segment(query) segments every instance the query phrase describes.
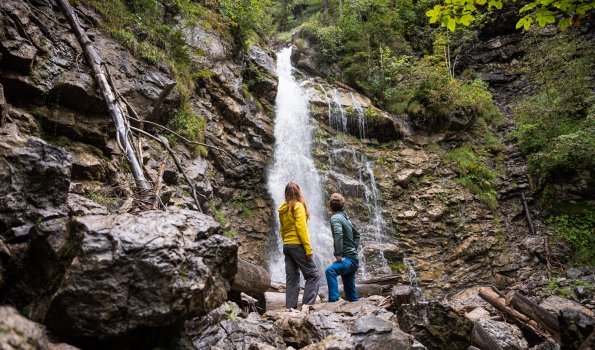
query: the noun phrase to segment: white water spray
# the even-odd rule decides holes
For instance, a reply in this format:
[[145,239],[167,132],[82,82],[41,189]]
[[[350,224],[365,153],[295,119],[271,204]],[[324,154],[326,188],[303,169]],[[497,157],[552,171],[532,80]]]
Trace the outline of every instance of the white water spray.
[[[277,208],[284,202],[284,188],[289,181],[295,181],[300,185],[310,213],[308,224],[315,262],[321,271],[333,262],[333,243],[328,222],[327,209],[323,202],[323,190],[321,180],[311,154],[312,144],[312,135],[314,128],[310,122],[307,95],[294,77],[290,59],[291,47],[282,50],[277,56],[277,69],[279,81],[276,102],[276,115],[274,132],[275,140],[274,163],[268,174],[268,189]],[[276,222],[274,236],[276,241],[272,242],[269,270],[274,281],[285,282],[284,257],[282,251],[282,242],[279,236],[279,218],[275,212]]]

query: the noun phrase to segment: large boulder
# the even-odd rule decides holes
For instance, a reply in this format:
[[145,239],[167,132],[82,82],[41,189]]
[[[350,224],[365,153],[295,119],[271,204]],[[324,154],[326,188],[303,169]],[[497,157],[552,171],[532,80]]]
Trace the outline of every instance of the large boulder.
[[432,349],[447,349],[452,350],[461,349],[467,349],[470,345],[470,338],[473,327],[473,323],[462,315],[456,312],[450,307],[435,301],[426,303],[410,304],[401,305],[397,312],[399,324],[402,330],[414,336],[418,341]]
[[[112,339],[126,336],[142,329],[152,329],[156,332],[174,330],[181,326],[185,320],[198,315],[205,314],[222,303],[226,298],[230,280],[237,271],[237,247],[232,241],[219,235],[220,227],[211,217],[188,210],[176,212],[150,211],[137,214],[99,215],[72,218],[68,226],[75,241],[70,243],[73,259],[66,269],[65,276],[49,302],[45,322],[55,334],[80,339]],[[60,243],[61,251],[68,251]]]
[[33,225],[47,218],[59,216],[63,216],[67,213],[66,204],[70,184],[71,164],[69,154],[61,148],[50,145],[40,139],[34,137],[28,138],[13,134],[0,133],[0,233],[10,240],[17,240],[26,239]]

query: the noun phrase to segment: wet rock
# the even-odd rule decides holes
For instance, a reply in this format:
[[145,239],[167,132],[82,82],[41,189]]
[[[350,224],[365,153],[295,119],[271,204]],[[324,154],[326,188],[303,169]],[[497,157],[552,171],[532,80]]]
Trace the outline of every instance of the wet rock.
[[71,216],[75,216],[100,215],[105,215],[110,214],[106,207],[87,198],[83,196],[73,193],[69,193],[67,203],[69,211]]
[[351,339],[347,337],[335,334],[331,334],[318,343],[312,344],[302,348],[304,350],[351,350],[356,348],[356,343]]
[[452,308],[434,301],[427,303],[419,303],[415,305],[402,305],[398,310],[397,314],[400,327],[403,331],[412,335],[417,340],[426,346],[432,349],[466,349],[470,344],[470,335],[473,327],[473,323],[461,315],[455,312]]
[[108,113],[107,106],[102,97],[97,94],[93,77],[89,74],[71,71],[64,71],[58,76],[53,88],[50,92],[54,103],[81,111],[85,112],[102,113]]
[[406,304],[412,304],[414,300],[414,290],[411,286],[407,285],[396,285],[391,289],[392,307],[398,309],[401,305]]
[[278,311],[265,313],[264,317],[274,321],[284,332],[284,338],[287,343],[295,344],[301,347],[308,346],[309,349],[332,349],[336,346],[342,348],[349,346],[358,349],[411,349],[414,343],[413,337],[399,330],[395,315],[380,307],[379,303],[385,298],[375,296],[368,298],[363,298],[356,302],[349,303],[342,300],[333,303],[317,304],[303,308],[302,311],[293,310],[289,311]]
[[557,315],[563,310],[572,310],[586,315],[594,318],[595,315],[593,311],[576,302],[556,296],[548,296],[540,305],[549,311],[556,315]]
[[[566,308],[560,311],[558,315],[558,319],[560,326],[560,344],[562,350],[578,349],[595,330],[595,318],[591,315],[579,311],[575,309]],[[589,342],[593,343],[592,338]]]
[[50,344],[42,326],[29,320],[21,315],[16,309],[8,306],[0,306],[0,348],[4,350],[50,350]]
[[2,160],[0,164],[0,233],[12,228],[35,223],[46,218],[66,215],[65,207],[70,181],[71,164],[69,155],[61,148],[49,145],[42,140],[34,137],[26,138],[19,135],[12,135],[0,134],[0,156]]
[[473,322],[476,322],[482,319],[485,319],[490,317],[490,312],[481,307],[478,307],[467,313],[465,313],[465,317]]
[[226,302],[218,308],[210,312],[207,316],[195,319],[186,323],[186,335],[190,336],[195,350],[204,350],[216,348],[225,349],[285,349],[286,347],[283,337],[283,333],[281,329],[271,321],[261,318],[258,313],[250,313],[249,315],[242,317],[240,308],[234,302]]
[[233,242],[218,235],[219,225],[210,217],[193,211],[182,210],[178,212],[147,211],[135,215],[131,214],[75,217],[69,225],[75,236],[80,237],[72,262],[68,266],[64,279],[50,301],[45,322],[54,333],[68,337],[106,339],[123,337],[139,329],[152,329],[156,332],[174,330],[182,324],[185,319],[208,312],[226,299],[229,283],[236,271],[236,247]]
[[581,269],[574,268],[570,268],[566,273],[567,278],[572,279],[577,279],[581,276],[583,275],[583,271],[579,270]]
[[250,49],[248,53],[253,62],[263,69],[269,74],[273,76],[277,75],[275,62],[270,56],[257,45],[253,45]]
[[406,186],[415,174],[416,170],[414,169],[403,169],[396,174],[395,177],[396,182],[403,187]]
[[38,52],[37,48],[25,37],[21,36],[22,29],[18,26],[28,22],[28,15],[22,6],[15,5],[10,2],[3,2],[0,9],[7,14],[1,17],[0,36],[1,63],[7,67],[25,74],[29,73],[32,65]]
[[95,147],[82,143],[76,142],[68,147],[71,153],[72,165],[72,179],[79,180],[86,180],[101,181],[105,180],[106,174],[106,167],[102,152]]
[[8,114],[6,100],[4,94],[4,89],[1,83],[0,85],[0,127],[4,125],[6,117]]
[[[477,332],[478,325],[483,332],[487,333],[488,337],[492,340],[503,350],[524,350],[529,348],[527,342],[524,338],[522,333],[517,326],[512,324],[485,319],[480,319],[472,332]],[[475,333],[471,338],[475,340]],[[477,346],[481,344],[475,343],[473,344]]]

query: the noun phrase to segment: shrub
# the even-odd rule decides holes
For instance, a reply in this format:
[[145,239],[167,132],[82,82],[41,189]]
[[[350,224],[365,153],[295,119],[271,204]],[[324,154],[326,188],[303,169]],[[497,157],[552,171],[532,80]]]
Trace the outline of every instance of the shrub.
[[593,265],[595,262],[595,212],[575,215],[560,215],[551,217],[546,221],[553,231],[556,238],[565,241],[574,248],[574,252],[571,258],[574,263],[578,265]]
[[467,145],[453,150],[446,154],[445,161],[456,164],[456,170],[459,176],[454,180],[459,184],[477,194],[481,201],[485,203],[491,210],[496,210],[498,205],[497,196],[494,186],[494,182],[497,176],[496,172],[490,169],[486,163],[478,157],[471,146]]
[[567,182],[583,172],[588,172],[589,181],[593,181],[593,169],[595,169],[595,94],[592,77],[595,70],[595,62],[591,59],[595,53],[590,43],[579,37],[562,34],[545,40],[528,52],[528,73],[533,74],[540,88],[539,92],[532,96],[527,96],[513,106],[517,130],[511,134],[518,139],[519,148],[527,155],[528,168],[537,185],[545,188],[552,184]]

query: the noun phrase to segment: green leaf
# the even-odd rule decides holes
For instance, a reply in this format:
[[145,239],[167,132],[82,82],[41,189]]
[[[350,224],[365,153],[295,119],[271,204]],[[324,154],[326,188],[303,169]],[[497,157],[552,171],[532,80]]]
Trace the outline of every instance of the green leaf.
[[474,5],[473,3],[470,3],[465,6],[465,10],[472,12],[475,12],[477,9]]
[[526,11],[531,10],[537,6],[537,3],[533,2],[534,3],[530,3],[522,7],[519,11],[519,13],[522,13]]
[[478,0],[475,2],[479,5],[483,5],[488,1],[486,0]]
[[546,9],[540,8],[537,12],[536,17],[538,24],[542,27],[546,27],[544,26],[548,24],[555,23],[556,22],[555,18],[552,12]]
[[469,26],[471,22],[475,19],[474,16],[467,14],[463,16],[459,19],[459,22],[465,26]]
[[449,16],[448,18],[447,27],[451,32],[454,32],[456,28],[456,20],[453,18]]
[[582,15],[586,14],[589,10],[593,9],[594,3],[589,3],[591,4],[585,4],[581,5],[576,8],[576,12],[578,15]]
[[502,9],[502,2],[498,0],[491,0],[488,2],[488,6],[490,9],[493,8]]
[[570,23],[569,19],[565,18],[561,19],[560,20],[558,23],[558,28],[562,31],[566,30],[569,27]]

